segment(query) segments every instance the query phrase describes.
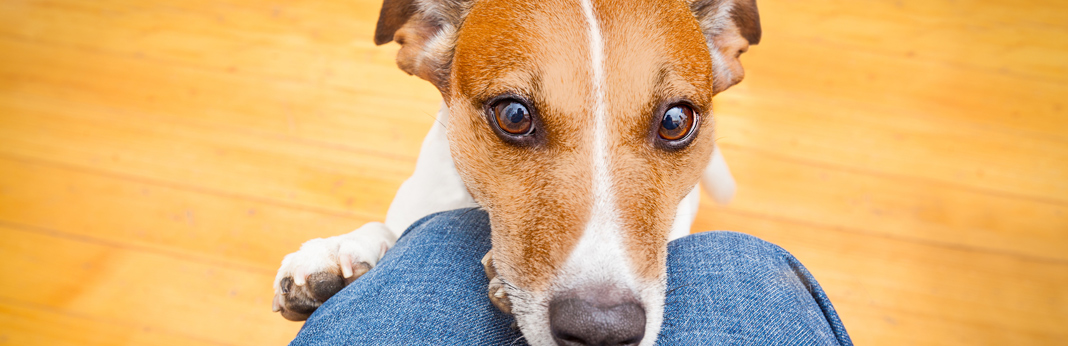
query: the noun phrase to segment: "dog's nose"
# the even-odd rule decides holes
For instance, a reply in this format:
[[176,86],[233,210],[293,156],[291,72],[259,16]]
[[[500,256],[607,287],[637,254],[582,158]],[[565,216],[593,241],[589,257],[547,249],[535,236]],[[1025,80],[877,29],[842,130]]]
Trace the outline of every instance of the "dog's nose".
[[579,291],[553,298],[550,302],[549,308],[550,328],[557,345],[566,346],[594,345],[605,346],[639,345],[644,336],[646,322],[645,311],[641,304],[631,294],[621,294],[616,290],[595,289]]

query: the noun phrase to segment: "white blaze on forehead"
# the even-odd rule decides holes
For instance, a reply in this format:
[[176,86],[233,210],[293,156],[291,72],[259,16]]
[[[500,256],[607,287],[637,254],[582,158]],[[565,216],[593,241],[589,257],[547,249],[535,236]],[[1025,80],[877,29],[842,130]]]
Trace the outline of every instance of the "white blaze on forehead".
[[559,274],[557,289],[576,288],[591,284],[615,284],[631,290],[637,286],[625,252],[614,192],[614,187],[611,171],[611,143],[605,95],[604,41],[598,19],[590,0],[581,0],[582,11],[587,21],[589,42],[590,80],[593,102],[591,115],[594,119],[594,129],[592,139],[592,176],[593,204],[583,233]]
[[592,137],[593,191],[593,203],[585,229],[557,276],[552,288],[558,292],[594,285],[613,285],[625,292],[630,291],[640,300],[646,312],[646,333],[640,345],[651,345],[656,341],[662,320],[664,297],[664,281],[638,280],[632,268],[630,257],[626,252],[616,199],[611,167],[611,142],[605,96],[606,83],[605,72],[605,46],[599,22],[591,0],[580,0],[584,16],[587,22],[589,40],[590,76],[593,104],[594,132]]
[[592,0],[578,0],[588,31],[590,100],[592,104],[590,110],[594,125],[592,136],[586,137],[591,148],[592,203],[583,232],[569,254],[566,261],[558,268],[549,289],[544,291],[526,291],[513,286],[506,287],[518,325],[531,345],[555,345],[550,326],[548,307],[551,300],[558,294],[565,294],[569,291],[605,285],[613,285],[619,293],[627,292],[640,301],[646,312],[645,337],[641,341],[642,346],[652,345],[656,341],[663,319],[665,276],[651,280],[637,277],[624,242],[625,236],[612,173],[613,141],[609,113],[606,101],[605,41]]
[[[558,271],[549,291],[537,298],[521,296],[513,302],[516,319],[530,345],[554,345],[547,308],[553,294],[594,285],[610,284],[619,286],[625,291],[646,291],[633,289],[637,286],[624,249],[610,170],[610,141],[607,120],[607,108],[605,102],[604,42],[599,23],[590,0],[579,0],[587,24],[589,43],[590,79],[593,102],[590,116],[594,117],[594,129],[592,138],[592,183],[593,201],[587,222],[577,244],[571,251],[566,261]],[[645,302],[644,292],[633,292]],[[643,339],[643,345],[650,345],[645,340],[655,340],[655,336]],[[647,327],[647,334],[655,334],[656,330]]]
[[[615,214],[612,209],[614,203],[611,188],[612,183],[609,168],[609,155],[607,127],[606,120],[607,114],[604,97],[604,86],[605,82],[604,69],[604,44],[600,29],[599,23],[593,10],[590,0],[583,0],[582,5],[584,13],[588,23],[591,67],[591,82],[594,99],[593,112],[595,123],[593,159],[594,169],[594,216],[602,216],[612,220],[599,220],[615,222]],[[600,213],[596,211],[602,211],[607,213]]]

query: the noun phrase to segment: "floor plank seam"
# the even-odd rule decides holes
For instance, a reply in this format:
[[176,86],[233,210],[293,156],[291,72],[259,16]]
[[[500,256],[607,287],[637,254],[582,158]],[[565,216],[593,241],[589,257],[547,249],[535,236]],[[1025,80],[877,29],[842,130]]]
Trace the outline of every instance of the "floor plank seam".
[[357,211],[344,211],[281,201],[272,198],[251,196],[243,194],[186,184],[143,177],[130,174],[115,172],[72,164],[25,156],[17,154],[0,152],[1,159],[32,165],[38,165],[98,176],[157,186],[206,195],[266,204],[271,206],[332,216],[351,219],[355,221],[378,220],[384,219],[384,215],[374,214]]
[[[147,62],[168,67],[189,69],[194,71],[224,75],[234,75],[249,80],[259,82],[276,82],[293,84],[299,86],[314,86],[342,92],[348,94],[359,94],[369,91],[360,89],[352,90],[352,84],[323,84],[318,81],[318,77],[309,78],[305,80],[296,78],[257,73],[243,72],[239,74],[230,73],[227,69],[206,67],[177,61],[172,61],[156,58],[147,57],[142,54],[130,54],[95,48],[88,46],[73,45],[38,39],[34,39],[8,34],[0,34],[0,40],[6,40],[19,43],[64,49],[67,49],[86,54],[92,54],[105,57],[118,58],[135,61]],[[423,101],[434,102],[428,99]]]
[[[927,58],[909,58],[906,60],[931,63],[947,67],[962,70],[966,72],[978,72],[990,75],[998,75],[1021,79],[1030,82],[1034,82],[1050,84],[1060,86],[1068,86],[1068,80],[1052,79],[1044,78],[1046,75],[1035,75],[1013,70],[1003,71],[980,66],[955,63],[943,59],[932,57]],[[802,37],[792,36],[787,32],[782,35],[781,39],[788,39],[815,44],[825,45],[832,48],[853,52],[899,59],[903,58],[903,55],[868,49],[863,45],[858,45],[847,43],[841,43],[810,37]]]
[[[92,109],[98,112],[116,114],[127,116],[127,119],[134,119],[145,123],[152,122],[182,126],[195,129],[206,129],[224,132],[239,133],[248,137],[273,140],[321,149],[327,149],[397,161],[407,165],[413,165],[416,160],[416,156],[392,154],[370,149],[359,148],[339,143],[313,140],[285,134],[243,129],[238,127],[177,120],[170,117],[155,115],[145,112],[136,112],[102,107],[75,101],[65,101],[57,102],[57,100],[45,97],[36,97],[38,101],[54,104],[61,104],[68,105],[74,108]],[[88,115],[90,116],[80,115],[98,121],[104,121],[98,116]]]
[[79,313],[74,312],[36,303],[22,301],[8,297],[4,297],[0,296],[0,303],[19,308],[31,310],[36,310],[68,317],[78,319],[131,328],[144,331],[150,333],[158,333],[207,343],[216,345],[231,346],[235,345],[214,340],[206,339],[202,337],[179,332],[167,329],[154,328],[149,325],[139,325],[132,322],[111,319]]
[[19,223],[0,219],[0,227],[5,227],[13,230],[56,238],[137,252],[160,255],[192,262],[211,265],[249,273],[273,276],[275,272],[275,268],[268,266],[256,266],[234,262],[186,252],[170,250],[163,247],[150,246],[131,243],[66,232],[50,228]]
[[[1061,266],[1068,266],[1068,259],[1060,259],[1008,251],[941,242],[893,235],[844,226],[825,224],[771,215],[764,213],[744,211],[725,207],[721,208],[704,206],[700,210],[705,210],[708,215],[716,213],[727,213],[741,216],[797,225],[849,234],[880,238],[914,244],[973,253],[981,253],[1007,257],[1023,261],[1046,263]],[[735,230],[735,231],[749,233],[744,230]]]
[[889,180],[893,180],[928,185],[943,186],[947,188],[996,197],[1023,200],[1027,201],[1064,207],[1068,207],[1068,200],[1045,197],[986,189],[957,183],[949,181],[941,181],[936,179],[881,172],[817,161],[801,159],[779,154],[764,150],[726,143],[718,143],[719,147],[724,149],[750,153],[783,162],[788,162],[812,167],[820,168]]

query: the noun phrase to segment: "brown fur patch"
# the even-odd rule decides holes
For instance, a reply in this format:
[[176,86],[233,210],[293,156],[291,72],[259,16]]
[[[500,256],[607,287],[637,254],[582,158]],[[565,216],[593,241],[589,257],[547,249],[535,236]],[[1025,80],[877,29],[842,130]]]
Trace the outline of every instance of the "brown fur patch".
[[374,37],[374,41],[376,45],[381,45],[394,40],[394,35],[396,31],[404,25],[415,11],[414,0],[384,0],[378,20]]
[[[494,1],[477,3],[469,13],[459,37],[454,57],[451,94],[447,100],[453,115],[449,124],[449,136],[458,170],[475,198],[490,213],[496,270],[513,284],[529,291],[546,290],[559,265],[563,263],[583,230],[590,209],[591,153],[586,138],[594,121],[584,114],[590,114],[588,81],[583,77],[589,75],[584,21],[577,3],[570,1]],[[523,147],[506,143],[496,136],[486,119],[483,104],[490,99],[507,92],[529,99],[538,119],[537,136],[544,136],[543,146]]]
[[[594,2],[601,23],[605,43],[606,93],[611,143],[611,160],[614,190],[625,243],[633,267],[639,277],[651,280],[663,275],[666,263],[666,244],[677,206],[698,180],[711,155],[713,136],[713,123],[711,115],[712,67],[704,37],[688,8],[680,4],[651,0],[634,0],[626,6],[611,6],[604,2]],[[689,102],[699,114],[701,122],[693,142],[680,150],[665,150],[655,145],[663,104],[682,100]]]
[[[545,290],[585,229],[592,208],[594,119],[588,30],[579,2],[559,0],[538,2],[518,1],[479,2],[471,8],[456,42],[447,99],[452,115],[448,128],[457,168],[475,198],[491,215],[496,270],[511,283],[528,291]],[[666,240],[678,203],[696,183],[712,151],[711,116],[712,74],[709,54],[700,28],[684,3],[645,1],[620,6],[594,1],[605,43],[605,96],[610,132],[613,185],[627,249],[639,277],[653,279],[663,275],[666,258]],[[546,139],[541,146],[521,147],[502,142],[489,126],[483,109],[485,101],[508,92],[530,100],[539,118],[538,135]],[[701,113],[702,128],[692,146],[670,152],[654,145],[661,103],[684,98]]]

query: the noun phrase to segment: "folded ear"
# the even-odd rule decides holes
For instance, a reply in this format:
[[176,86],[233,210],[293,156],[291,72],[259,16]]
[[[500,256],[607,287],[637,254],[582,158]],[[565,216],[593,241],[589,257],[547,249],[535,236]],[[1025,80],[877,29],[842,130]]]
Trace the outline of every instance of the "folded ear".
[[698,20],[704,33],[712,58],[714,71],[713,82],[713,94],[719,93],[742,80],[744,76],[744,71],[739,59],[740,55],[748,50],[749,45],[755,45],[759,42],[761,35],[758,10],[755,0],[691,0],[690,7]]
[[456,31],[467,12],[470,1],[464,0],[384,0],[375,32],[374,42],[379,45],[395,41],[401,45],[397,58],[397,64],[403,71],[429,81],[436,86],[443,95],[447,95],[449,71],[452,59]]

